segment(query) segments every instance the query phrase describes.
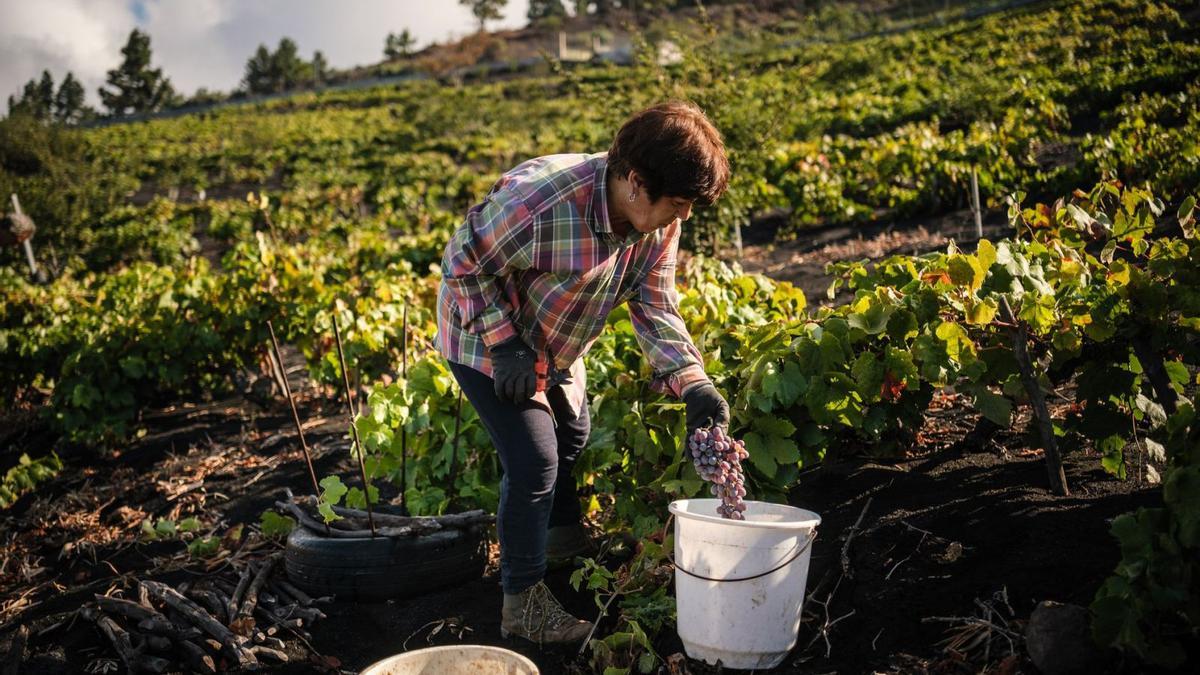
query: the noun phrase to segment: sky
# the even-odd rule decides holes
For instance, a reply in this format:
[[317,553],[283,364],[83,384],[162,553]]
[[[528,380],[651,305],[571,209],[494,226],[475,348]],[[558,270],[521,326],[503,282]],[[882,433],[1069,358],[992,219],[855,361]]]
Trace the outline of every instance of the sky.
[[[228,92],[239,85],[246,62],[260,43],[273,49],[284,35],[296,41],[304,58],[311,58],[313,50],[321,50],[332,67],[343,68],[381,61],[385,35],[408,28],[416,37],[418,47],[466,35],[476,29],[476,19],[456,0],[0,0],[0,103],[20,91],[24,83],[48,68],[57,84],[69,70],[84,84],[89,105],[99,106],[97,88],[103,85],[107,70],[118,67],[130,31],[137,27],[151,35],[152,67],[161,67],[178,92],[189,96],[199,88]],[[508,0],[502,21],[489,23],[489,29],[521,27],[526,23],[528,0]]]

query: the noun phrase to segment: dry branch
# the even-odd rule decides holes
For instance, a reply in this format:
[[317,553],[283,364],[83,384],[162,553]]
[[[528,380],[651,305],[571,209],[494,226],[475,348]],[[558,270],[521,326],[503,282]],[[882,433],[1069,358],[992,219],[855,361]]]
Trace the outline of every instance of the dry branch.
[[191,589],[187,594],[196,600],[216,618],[223,616],[225,609],[224,603],[213,593],[209,591],[201,589]]
[[163,673],[169,668],[170,662],[163,658],[144,654],[133,646],[130,634],[118,625],[112,618],[96,609],[88,606],[79,611],[82,617],[95,623],[99,629],[114,647],[129,673]]
[[849,578],[853,578],[853,573],[851,569],[849,557],[849,550],[851,542],[858,532],[867,511],[872,501],[873,497],[868,497],[865,504],[856,521],[849,531],[841,551],[841,563],[843,574]]
[[167,620],[157,610],[147,608],[142,605],[127,600],[96,594],[94,598],[97,605],[103,610],[121,615],[127,618],[138,622],[149,619],[158,619]]
[[266,656],[278,662],[285,663],[289,661],[287,654],[280,650],[263,645],[257,645],[249,649],[258,656]]
[[164,636],[150,634],[143,636],[144,643],[146,647],[155,652],[161,654],[170,654],[172,647],[172,641]]
[[228,621],[232,622],[237,618],[238,610],[241,600],[250,581],[251,577],[251,570],[248,564],[241,572],[238,583],[228,600],[226,606]]
[[275,564],[277,558],[273,557],[268,557],[259,568],[253,580],[246,591],[246,595],[237,613],[237,619],[250,618],[258,601],[258,595]]
[[202,648],[195,643],[189,640],[182,640],[175,643],[177,650],[183,654],[184,658],[184,663],[194,672],[202,673],[207,675],[216,673],[216,665],[213,658]]
[[161,583],[150,581],[141,581],[151,596],[176,610],[190,621],[216,639],[221,643],[224,651],[231,656],[239,667],[253,670],[257,665],[257,660],[253,654],[245,649],[239,637],[200,607],[180,594],[174,589]]
[[306,593],[283,579],[278,579],[275,583],[283,590],[293,597],[302,605],[307,607],[326,598],[314,599]]

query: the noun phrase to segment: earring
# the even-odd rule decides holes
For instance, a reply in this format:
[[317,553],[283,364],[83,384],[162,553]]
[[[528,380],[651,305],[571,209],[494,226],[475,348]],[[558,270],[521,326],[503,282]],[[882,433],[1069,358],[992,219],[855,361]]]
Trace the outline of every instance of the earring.
[[635,201],[637,196],[636,192],[631,192],[628,198],[629,203],[630,202],[634,202]]

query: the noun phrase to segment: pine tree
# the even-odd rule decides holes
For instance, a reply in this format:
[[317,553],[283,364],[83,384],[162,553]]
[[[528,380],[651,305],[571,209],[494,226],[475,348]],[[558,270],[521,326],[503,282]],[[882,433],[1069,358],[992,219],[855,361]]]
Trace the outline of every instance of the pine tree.
[[323,83],[327,78],[329,69],[327,61],[322,51],[316,50],[313,55],[311,66],[313,80],[317,83]]
[[497,20],[502,18],[501,9],[507,4],[507,0],[459,0],[460,5],[468,7],[479,22],[479,31],[483,32],[486,26],[486,22],[490,20]]
[[387,60],[395,60],[409,56],[416,42],[415,36],[406,27],[400,34],[389,33],[385,41],[384,55]]
[[68,72],[60,84],[58,91],[54,99],[54,114],[56,121],[67,124],[76,123],[87,112],[84,105],[85,93],[84,88],[75,78],[72,72]]
[[51,74],[48,70],[44,70],[42,76],[35,89],[36,95],[36,108],[37,112],[36,117],[42,120],[48,120],[52,119],[54,107],[55,95],[55,87],[53,78]]
[[53,120],[54,106],[54,84],[52,75],[47,71],[43,71],[41,80],[31,79],[24,84],[20,98],[8,97],[8,109],[10,115],[20,114],[29,116],[40,121],[48,122]]
[[30,79],[24,86],[20,98],[8,96],[8,110],[10,115],[17,114],[27,115],[42,122],[55,122],[70,124],[80,121],[83,117],[93,115],[94,111],[84,105],[85,91],[73,74],[68,72],[55,93],[53,76],[45,70],[39,80]]
[[292,39],[285,37],[280,40],[275,52],[271,56],[271,73],[275,91],[285,91],[294,88],[309,78],[311,66],[303,61],[298,54],[298,46]]
[[247,62],[242,83],[247,92],[253,94],[275,93],[290,90],[309,82],[322,80],[327,74],[328,64],[320,50],[314,53],[313,62],[306,62],[299,55],[298,45],[291,38],[283,37],[275,51],[271,52],[266,46],[260,44],[254,54]]
[[562,0],[530,0],[527,17],[531,23],[540,23],[550,19],[561,19],[567,16],[566,8],[563,4]]
[[164,77],[160,68],[150,69],[151,56],[150,36],[134,28],[122,52],[124,59],[120,67],[108,71],[106,82],[110,88],[100,88],[99,92],[102,102],[113,116],[122,116],[133,113],[153,112],[173,104],[178,98],[168,78]]
[[402,58],[411,55],[413,49],[416,45],[416,37],[406,28],[399,34],[398,44]]
[[251,94],[269,93],[273,90],[272,73],[272,55],[264,44],[260,44],[254,54],[247,62],[244,73],[243,86]]

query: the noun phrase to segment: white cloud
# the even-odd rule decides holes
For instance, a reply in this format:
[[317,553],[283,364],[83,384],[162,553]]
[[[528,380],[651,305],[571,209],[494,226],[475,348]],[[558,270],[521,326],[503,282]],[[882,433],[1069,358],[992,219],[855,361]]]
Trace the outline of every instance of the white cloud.
[[[130,22],[123,15],[129,12],[127,4],[121,0],[41,0],[37,2],[23,2],[19,0],[3,0],[0,4],[0,96],[15,93],[29,79],[39,77],[42,70],[49,70],[58,82],[69,69],[87,86],[101,83],[111,60],[119,56],[123,33],[127,33]],[[93,90],[90,97],[97,98]]]
[[[380,61],[385,34],[407,28],[417,36],[419,46],[468,34],[476,24],[468,10],[452,0],[0,0],[0,99],[17,92],[24,83],[48,68],[57,82],[70,70],[85,86],[90,104],[98,104],[97,88],[103,84],[106,71],[120,64],[120,51],[133,27],[139,27],[150,35],[154,67],[161,67],[178,90],[188,95],[200,87],[228,92],[239,84],[246,61],[260,43],[273,48],[284,35],[296,41],[306,59],[316,50],[321,50],[332,67],[341,68]],[[509,0],[504,20],[488,24],[492,28],[524,26],[528,0]]]

